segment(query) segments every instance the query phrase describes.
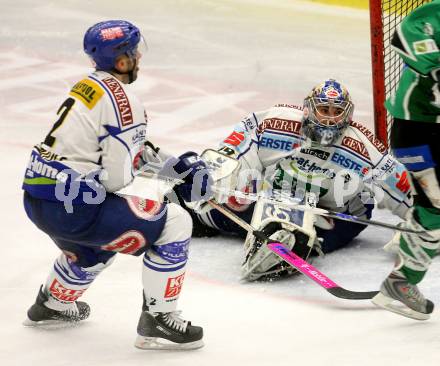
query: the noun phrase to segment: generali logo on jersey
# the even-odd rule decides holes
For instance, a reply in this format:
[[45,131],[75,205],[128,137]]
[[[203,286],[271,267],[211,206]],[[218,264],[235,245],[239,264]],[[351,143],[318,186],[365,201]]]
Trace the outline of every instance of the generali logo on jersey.
[[113,78],[106,78],[101,80],[106,84],[113,95],[115,99],[118,109],[122,126],[127,126],[133,124],[133,117],[132,112],[129,101],[122,87],[118,81]]
[[367,149],[363,143],[362,142],[347,136],[345,136],[341,142],[342,146],[346,147],[351,150],[358,153],[366,158],[370,160],[370,157]]
[[373,133],[367,128],[361,124],[353,121],[349,124],[356,128],[366,136],[368,140],[372,143],[379,152],[383,154],[387,151],[387,148],[383,145],[381,141],[377,139]]
[[289,120],[274,118],[270,118],[264,120],[257,129],[257,133],[261,134],[263,132],[267,129],[272,130],[292,133],[298,135],[299,135],[301,128],[301,122],[297,121]]
[[176,277],[168,278],[167,286],[166,288],[164,297],[167,298],[178,296],[181,291],[182,286],[183,284],[185,273],[181,275]]

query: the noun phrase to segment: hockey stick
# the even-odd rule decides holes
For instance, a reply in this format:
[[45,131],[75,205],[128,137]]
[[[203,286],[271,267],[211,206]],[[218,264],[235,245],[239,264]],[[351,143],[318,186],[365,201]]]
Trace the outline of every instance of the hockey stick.
[[293,208],[302,211],[309,211],[315,214],[340,220],[351,222],[358,224],[375,226],[390,229],[397,231],[419,234],[424,234],[426,231],[419,231],[407,228],[401,227],[400,226],[369,219],[364,219],[357,216],[342,213],[331,210],[311,206],[302,204],[297,201],[295,202],[292,197],[281,192],[273,191],[273,195],[270,195],[258,193],[247,193],[235,190],[227,190],[214,186],[213,190],[218,193],[255,202],[259,200],[263,200],[270,203],[284,206],[289,208]]
[[[361,218],[357,216],[342,213],[330,210],[302,204],[295,200],[289,195],[273,191],[273,195],[258,193],[247,193],[236,190],[226,190],[215,185],[211,187],[215,192],[220,194],[248,200],[255,202],[259,200],[263,200],[270,203],[296,209],[302,211],[309,211],[314,214],[331,218],[341,220],[358,224],[375,226],[402,232],[406,232],[420,235],[425,234],[425,231],[419,231],[403,227],[374,220]],[[178,184],[183,183],[183,180],[176,179],[151,173],[144,173],[140,175],[147,178],[154,178],[170,184]],[[119,192],[126,195],[135,194],[130,192],[125,192],[131,187],[127,187]]]
[[[302,204],[298,201],[295,202],[293,197],[283,192],[273,191],[271,195],[259,193],[246,193],[239,191],[226,189],[213,185],[212,188],[216,193],[223,195],[246,199],[254,202],[262,199],[268,202],[303,211],[310,211],[314,214],[331,218],[355,223],[363,225],[370,225],[389,229],[397,231],[412,233],[420,235],[426,233],[423,231],[419,231],[395,225],[368,219],[364,219],[357,216],[342,213],[330,210]],[[208,148],[202,153],[202,157],[211,169],[211,174],[215,171],[214,181],[217,182],[230,175],[239,168],[239,162],[235,159]],[[183,180],[173,177],[161,176],[158,169],[154,172],[142,172],[141,176],[154,178],[170,184],[181,184]],[[120,191],[121,194],[132,194],[133,189],[129,187]],[[160,167],[156,165],[156,170]]]
[[284,244],[276,242],[270,242],[270,238],[260,231],[257,230],[249,224],[244,221],[228,209],[212,200],[209,200],[208,204],[219,211],[247,231],[250,232],[257,237],[257,238],[266,242],[269,249],[296,269],[327,290],[332,295],[339,298],[354,300],[372,299],[379,291],[371,291],[363,292],[347,290],[338,285],[325,275],[286,247]]

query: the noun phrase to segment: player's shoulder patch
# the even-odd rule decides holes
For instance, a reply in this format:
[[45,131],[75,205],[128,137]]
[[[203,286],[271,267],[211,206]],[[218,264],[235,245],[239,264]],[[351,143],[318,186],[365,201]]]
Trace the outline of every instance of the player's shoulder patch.
[[103,88],[93,80],[85,78],[75,84],[72,88],[68,94],[80,100],[89,110],[93,109],[96,104],[101,98],[103,96],[104,92]]
[[363,125],[357,122],[353,121],[350,124],[351,128],[352,127],[356,130],[362,133],[375,148],[382,154],[383,154],[387,153],[387,149],[385,145],[378,139],[376,137],[373,132]]
[[432,53],[438,53],[439,51],[438,47],[433,39],[423,39],[425,40],[420,40],[412,43],[415,55],[420,55]]

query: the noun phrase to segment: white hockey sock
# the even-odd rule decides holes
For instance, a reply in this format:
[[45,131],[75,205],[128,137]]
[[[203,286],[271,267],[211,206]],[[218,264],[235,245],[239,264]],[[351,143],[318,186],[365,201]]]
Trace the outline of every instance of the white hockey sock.
[[144,287],[144,292],[149,312],[170,312],[175,311],[177,307],[177,303],[183,284],[185,274],[186,260],[183,265],[182,264],[178,270],[173,270],[169,272],[165,271],[162,272],[156,269],[150,267],[145,263],[151,260],[144,259],[144,264],[142,276]]
[[99,263],[92,267],[84,268],[78,266],[63,253],[56,259],[52,270],[48,277],[44,287],[45,292],[48,296],[48,301],[44,304],[49,308],[59,311],[71,310],[76,311],[77,309],[75,302],[87,289],[101,271],[113,262],[114,257],[109,260],[106,264]]
[[147,307],[149,312],[171,312],[176,310],[177,306],[177,302],[183,284],[185,273],[185,269],[188,256],[188,249],[192,228],[192,222],[188,213],[182,208],[174,204],[169,204],[166,224],[159,239],[146,251],[143,261],[143,267],[142,278]]

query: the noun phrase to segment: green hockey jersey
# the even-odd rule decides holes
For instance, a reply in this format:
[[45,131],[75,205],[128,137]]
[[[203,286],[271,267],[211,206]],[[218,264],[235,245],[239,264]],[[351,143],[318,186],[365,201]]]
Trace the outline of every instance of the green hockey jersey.
[[404,61],[405,65],[397,90],[385,103],[386,107],[392,116],[402,119],[425,122],[440,122],[440,52],[439,48],[440,42],[440,0],[435,0],[416,9],[405,18],[397,28],[392,40],[391,45]]

